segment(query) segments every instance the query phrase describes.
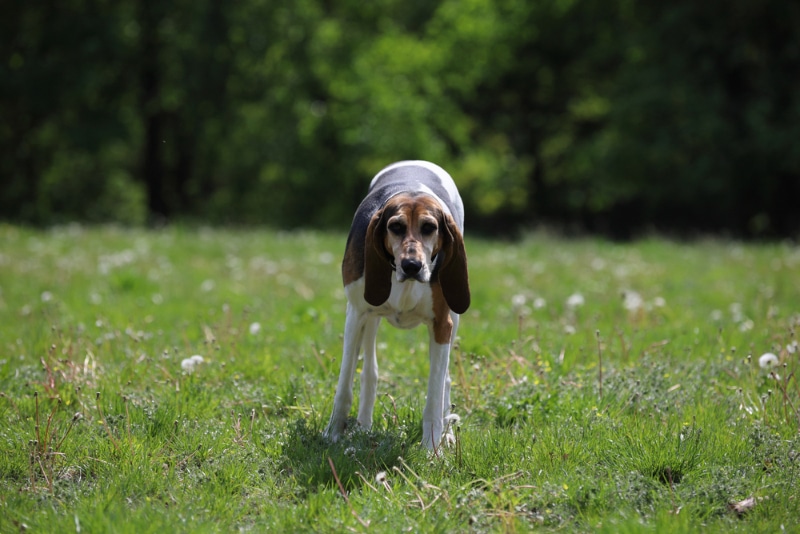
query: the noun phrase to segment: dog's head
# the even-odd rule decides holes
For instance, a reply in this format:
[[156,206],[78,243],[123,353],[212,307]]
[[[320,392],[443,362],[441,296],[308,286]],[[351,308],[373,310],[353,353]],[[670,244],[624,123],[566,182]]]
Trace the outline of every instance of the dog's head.
[[365,301],[377,307],[388,299],[391,289],[391,279],[394,275],[400,283],[411,280],[423,283],[440,283],[446,301],[451,310],[460,314],[465,312],[470,302],[466,255],[462,236],[451,215],[445,212],[433,197],[421,193],[415,194],[403,193],[390,198],[383,207],[374,214],[368,226],[365,245]]

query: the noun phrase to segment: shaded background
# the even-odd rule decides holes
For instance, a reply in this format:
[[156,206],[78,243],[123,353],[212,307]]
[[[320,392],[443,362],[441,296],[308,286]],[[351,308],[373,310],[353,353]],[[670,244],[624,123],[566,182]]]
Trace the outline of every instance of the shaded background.
[[469,230],[488,233],[543,224],[622,237],[653,231],[683,234],[714,232],[741,237],[797,237],[800,225],[800,3],[795,1],[527,0],[240,0],[226,3],[207,0],[44,0],[4,3],[0,31],[0,219],[39,226],[67,222],[266,224],[278,227],[347,227],[370,178],[385,164],[399,159],[428,158],[450,170],[465,197]]

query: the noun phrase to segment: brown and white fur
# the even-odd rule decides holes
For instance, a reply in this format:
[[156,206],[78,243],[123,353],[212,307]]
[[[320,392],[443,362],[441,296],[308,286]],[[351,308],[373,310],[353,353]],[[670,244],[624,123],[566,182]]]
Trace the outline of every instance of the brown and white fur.
[[464,209],[455,184],[449,174],[437,165],[423,161],[401,161],[384,168],[373,178],[367,195],[356,212],[346,246],[342,269],[347,305],[342,363],[331,417],[324,434],[335,442],[343,433],[353,400],[352,388],[359,352],[363,349],[360,402],[357,420],[360,426],[370,429],[377,392],[378,371],[376,352],[377,330],[382,317],[397,328],[412,328],[424,323],[428,327],[430,370],[423,419],[423,446],[433,450],[453,438],[448,422],[450,418],[450,380],[448,367],[451,348],[456,336],[460,315],[470,306],[467,260],[463,240]]

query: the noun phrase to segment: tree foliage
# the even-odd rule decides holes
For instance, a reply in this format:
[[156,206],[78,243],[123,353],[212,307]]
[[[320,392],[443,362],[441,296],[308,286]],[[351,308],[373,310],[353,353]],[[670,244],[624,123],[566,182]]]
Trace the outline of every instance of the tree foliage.
[[270,224],[279,226],[346,225],[371,176],[389,161],[412,158],[430,159],[444,165],[459,182],[474,227],[488,229],[545,222],[626,235],[651,229],[728,231],[738,235],[795,235],[800,227],[800,151],[793,150],[800,133],[800,5],[787,1],[669,2],[622,0],[462,0],[293,1],[247,0],[231,3],[177,0],[49,0],[9,4],[0,23],[0,132],[1,216],[7,220],[45,225],[71,220],[137,223],[179,219],[218,223]]

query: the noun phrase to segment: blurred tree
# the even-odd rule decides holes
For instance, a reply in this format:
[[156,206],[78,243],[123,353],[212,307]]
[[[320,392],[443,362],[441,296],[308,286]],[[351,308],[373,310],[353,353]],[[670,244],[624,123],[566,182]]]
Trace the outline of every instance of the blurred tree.
[[800,227],[800,153],[793,148],[800,135],[800,49],[794,28],[800,27],[800,5],[783,0],[708,2],[633,0],[379,0],[366,4],[352,0],[243,0],[227,4],[203,0],[117,0],[43,1],[11,3],[0,20],[0,209],[7,220],[46,224],[69,220],[138,222],[186,219],[215,223],[264,223],[284,227],[346,225],[371,176],[385,164],[402,158],[424,158],[442,163],[458,180],[470,214],[469,225],[487,230],[545,222],[626,236],[651,229],[732,231],[738,235],[794,235]]
[[[73,0],[69,2],[14,2],[4,6],[4,15],[0,20],[0,58],[0,117],[0,174],[2,178],[0,209],[6,218],[31,222],[50,223],[73,219],[93,221],[124,219],[128,222],[140,222],[145,212],[136,203],[138,191],[127,163],[137,147],[119,110],[127,96],[126,89],[130,84],[130,37],[124,26],[130,5],[116,2]],[[122,201],[119,211],[110,205]]]

